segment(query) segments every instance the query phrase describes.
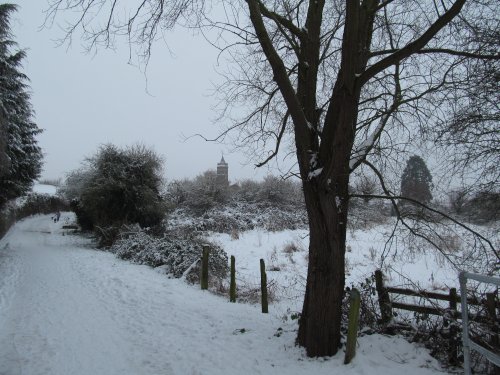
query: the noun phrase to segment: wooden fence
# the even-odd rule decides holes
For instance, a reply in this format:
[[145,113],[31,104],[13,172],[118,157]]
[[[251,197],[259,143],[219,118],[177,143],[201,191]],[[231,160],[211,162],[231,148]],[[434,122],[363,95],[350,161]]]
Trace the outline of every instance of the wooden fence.
[[[381,314],[381,319],[382,323],[387,324],[392,320],[393,314],[393,309],[398,309],[432,315],[442,316],[444,320],[443,325],[450,328],[450,348],[449,359],[450,363],[457,364],[457,355],[458,343],[456,339],[458,331],[456,326],[450,323],[450,319],[461,320],[461,315],[457,308],[457,304],[460,303],[460,297],[457,293],[456,288],[450,288],[448,293],[439,293],[422,290],[415,290],[395,287],[385,286],[383,274],[381,270],[375,270],[375,276],[376,286]],[[486,293],[486,299],[482,300],[475,298],[467,298],[468,305],[485,306],[487,315],[471,315],[469,319],[476,322],[488,325],[492,328],[492,334],[491,343],[494,347],[498,345],[498,327],[497,310],[500,306],[496,293]],[[391,294],[420,297],[430,301],[435,300],[448,302],[448,308],[442,307],[436,303],[431,306],[427,305],[418,305],[393,301],[390,296]]]

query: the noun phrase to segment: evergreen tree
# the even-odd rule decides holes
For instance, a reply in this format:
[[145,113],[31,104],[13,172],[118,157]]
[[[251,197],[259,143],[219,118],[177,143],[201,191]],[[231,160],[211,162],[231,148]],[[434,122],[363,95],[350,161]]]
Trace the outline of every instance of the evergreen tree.
[[0,4],[0,139],[0,188],[0,208],[9,200],[18,197],[29,191],[35,179],[39,176],[42,165],[42,152],[37,143],[36,137],[41,131],[33,121],[33,111],[30,101],[30,96],[27,76],[20,71],[22,62],[26,55],[24,50],[11,51],[18,45],[12,40],[9,21],[11,13],[16,10],[17,6],[10,4]]
[[423,203],[427,203],[431,201],[432,197],[431,191],[432,187],[432,177],[424,161],[421,157],[415,155],[415,156],[410,157],[404,170],[401,181],[401,196],[414,199]]

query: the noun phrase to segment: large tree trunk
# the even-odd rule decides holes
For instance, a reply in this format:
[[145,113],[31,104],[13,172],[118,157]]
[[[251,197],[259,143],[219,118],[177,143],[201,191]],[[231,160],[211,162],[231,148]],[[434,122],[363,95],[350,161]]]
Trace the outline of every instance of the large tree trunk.
[[[310,1],[304,32],[295,30],[299,37],[297,87],[290,81],[287,68],[274,46],[262,18],[262,4],[254,0],[248,0],[250,17],[260,43],[273,71],[274,77],[293,123],[298,164],[303,184],[305,200],[308,214],[310,234],[309,262],[306,291],[297,340],[298,344],[306,348],[308,356],[327,356],[336,354],[340,345],[341,308],[345,281],[344,270],[346,226],[348,199],[349,163],[354,137],[361,86],[356,83],[357,74],[364,71],[368,57],[367,52],[371,33],[372,17],[367,16],[368,7],[363,8],[363,17],[360,16],[360,5],[358,1],[347,1],[345,27],[341,65],[324,120],[320,117],[317,102],[318,69],[320,60],[321,26],[325,1]],[[371,0],[369,5],[374,7],[379,1]],[[324,122],[321,129],[319,122]]]
[[[310,175],[313,171],[308,162],[304,162],[310,155],[299,159],[306,207],[308,216],[310,240],[309,245],[309,262],[306,288],[302,313],[299,323],[299,329],[297,343],[305,348],[309,357],[334,355],[340,347],[340,339],[341,309],[344,290],[345,276],[344,266],[345,260],[345,246],[348,200],[348,189],[349,173],[348,164],[351,134],[347,134],[348,140],[341,139],[334,152],[328,156],[336,161],[329,166],[323,162],[326,158],[319,157],[318,167],[323,169],[323,173],[316,177]],[[355,118],[357,112],[353,111],[346,117]],[[353,106],[345,104],[344,110]],[[331,172],[324,173],[328,168]]]
[[304,181],[304,191],[309,220],[310,237],[309,254],[309,263],[305,296],[302,314],[299,323],[299,329],[297,343],[306,348],[308,357],[335,355],[340,346],[340,338],[341,310],[345,280],[345,248],[347,209],[347,202],[342,200],[339,196],[347,197],[348,178],[344,176],[343,181],[336,180],[335,189],[326,189],[315,179],[311,181]]

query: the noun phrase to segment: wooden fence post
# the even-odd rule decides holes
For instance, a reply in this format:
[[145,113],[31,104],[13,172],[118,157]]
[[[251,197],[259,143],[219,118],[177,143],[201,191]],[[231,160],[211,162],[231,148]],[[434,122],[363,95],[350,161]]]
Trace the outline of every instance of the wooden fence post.
[[209,254],[209,250],[210,250],[209,246],[205,245],[203,247],[202,260],[201,275],[200,279],[201,289],[204,290],[208,289],[208,272]]
[[232,254],[231,259],[230,279],[230,302],[236,302],[236,291],[235,272],[235,258]]
[[[458,333],[456,321],[452,320],[445,319],[444,325],[449,324],[449,347],[448,360],[450,364],[454,365],[458,365],[458,359],[457,355],[458,349],[457,335]],[[450,296],[449,305],[450,312],[455,318],[457,315],[457,292],[456,288],[451,288],[449,291],[449,298]]]
[[262,313],[268,313],[268,302],[267,283],[267,277],[265,269],[265,264],[263,259],[260,259],[260,263],[261,283],[261,297]]
[[383,278],[383,274],[381,270],[376,270],[375,273],[376,288],[378,295],[379,304],[381,313],[381,323],[385,324],[389,323],[392,319],[392,310],[390,298],[389,294],[384,285]]
[[[487,293],[486,296],[487,297],[486,302],[486,306],[488,315],[492,322],[490,343],[493,348],[499,348],[499,325],[496,312],[496,293]],[[493,364],[493,375],[500,375],[500,367]]]
[[353,288],[350,293],[350,305],[348,327],[347,339],[345,357],[344,364],[349,364],[355,355],[359,319],[360,301],[360,294],[357,289]]

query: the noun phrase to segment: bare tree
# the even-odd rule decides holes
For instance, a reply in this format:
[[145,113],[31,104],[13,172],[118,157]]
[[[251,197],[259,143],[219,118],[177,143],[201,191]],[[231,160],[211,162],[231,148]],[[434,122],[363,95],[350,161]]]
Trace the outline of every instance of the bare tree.
[[[496,59],[479,60],[473,59],[466,62],[463,67],[465,79],[456,83],[457,87],[453,94],[453,100],[449,108],[450,115],[438,124],[438,131],[435,135],[437,142],[445,146],[453,161],[454,172],[465,178],[473,177],[475,189],[497,191],[500,180],[500,166],[498,162],[500,155],[500,133],[497,128],[500,121],[500,60]],[[476,24],[465,19],[461,21],[463,25],[471,30],[469,44],[474,45],[484,53],[498,54],[500,50],[500,28],[498,24],[498,19],[490,19],[486,18]]]
[[[361,0],[308,0],[256,0],[212,2],[200,0],[169,1],[161,0],[137,0],[131,11],[117,11],[124,6],[120,0],[50,0],[49,20],[62,9],[80,9],[79,17],[68,27],[68,39],[80,25],[90,48],[102,44],[109,46],[117,35],[126,34],[131,47],[137,45],[141,54],[147,58],[159,33],[179,23],[198,27],[233,65],[225,74],[226,81],[218,88],[223,103],[221,116],[233,120],[221,135],[236,134],[236,141],[253,147],[262,158],[258,165],[264,165],[282,152],[294,154],[302,183],[310,229],[309,264],[303,309],[299,323],[297,343],[305,347],[309,356],[335,355],[340,346],[341,307],[345,281],[346,228],[349,204],[348,184],[351,174],[364,163],[379,179],[385,195],[371,197],[394,200],[393,190],[385,184],[385,172],[401,162],[402,155],[419,135],[433,131],[436,123],[446,117],[451,90],[458,90],[457,81],[467,87],[468,76],[464,67],[468,61],[498,61],[499,51],[482,53],[479,45],[468,43],[472,30],[464,25],[478,23],[483,19],[498,20],[498,3],[492,0]],[[246,110],[245,116],[235,116],[234,108]],[[95,23],[98,13],[105,12],[105,19]],[[210,14],[209,5],[221,6]]]

